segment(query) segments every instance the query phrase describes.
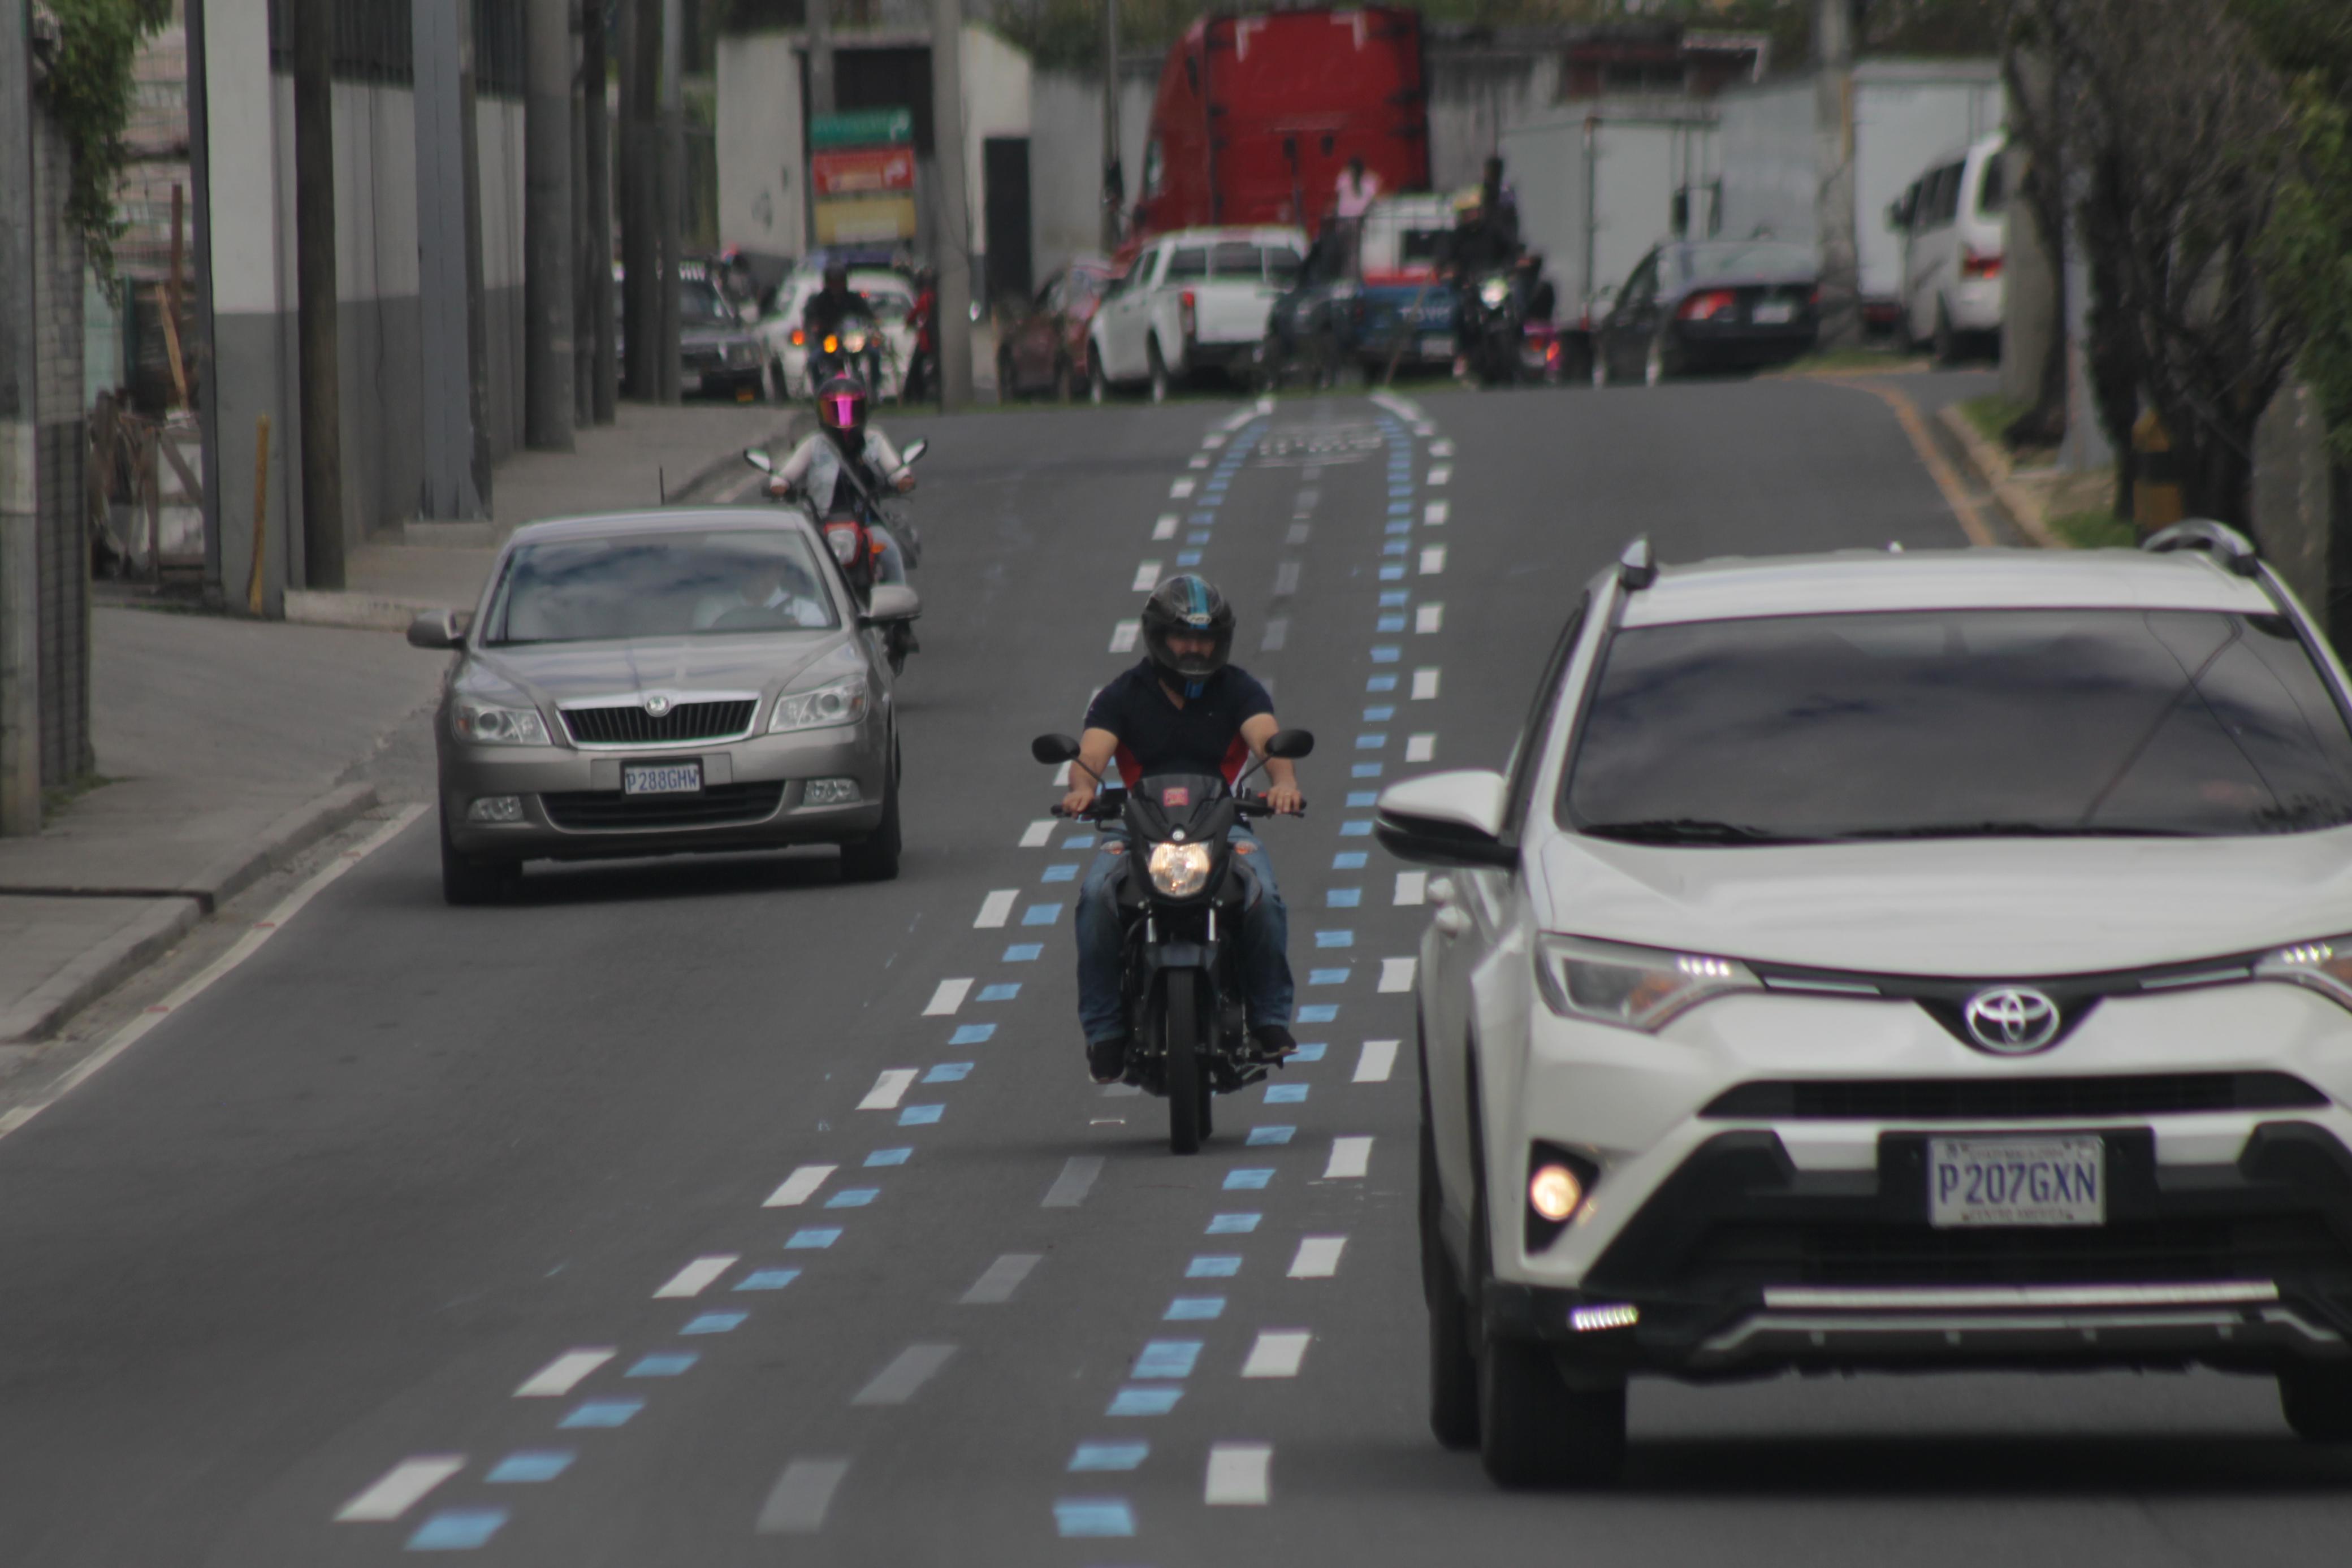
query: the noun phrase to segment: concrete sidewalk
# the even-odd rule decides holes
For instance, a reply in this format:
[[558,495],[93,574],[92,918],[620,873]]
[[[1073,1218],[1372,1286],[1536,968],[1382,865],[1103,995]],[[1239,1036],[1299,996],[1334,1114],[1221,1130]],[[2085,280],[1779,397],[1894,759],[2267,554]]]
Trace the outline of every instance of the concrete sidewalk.
[[449,656],[414,649],[384,632],[404,629],[415,608],[470,607],[504,535],[530,519],[657,502],[666,478],[672,500],[736,500],[758,483],[740,449],[782,440],[794,419],[791,408],[697,403],[679,408],[624,407],[616,426],[582,433],[575,455],[517,454],[494,476],[495,516],[487,523],[437,526],[442,541],[373,543],[355,553],[350,593],[289,593],[289,625],[126,607],[95,613],[93,710],[99,784],[58,810],[39,837],[0,840],[0,1076],[25,1059],[23,1045],[52,1036],[70,1015],[166,951],[223,902],[379,803],[360,773],[385,739],[416,720],[436,695]]

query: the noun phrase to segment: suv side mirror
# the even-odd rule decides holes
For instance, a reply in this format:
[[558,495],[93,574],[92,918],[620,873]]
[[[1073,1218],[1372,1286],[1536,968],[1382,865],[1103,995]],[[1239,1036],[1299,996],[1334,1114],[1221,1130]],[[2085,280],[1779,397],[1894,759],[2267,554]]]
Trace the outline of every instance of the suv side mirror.
[[1033,758],[1042,764],[1054,765],[1075,760],[1080,754],[1080,742],[1066,734],[1049,733],[1034,737],[1031,747]]
[[407,630],[406,640],[411,646],[429,650],[451,650],[463,648],[472,612],[446,610],[422,612],[415,615]]
[[1374,833],[1384,847],[1402,859],[1435,866],[1512,868],[1517,864],[1517,851],[1501,841],[1508,783],[1500,773],[1478,768],[1444,772],[1402,781],[1383,791],[1378,805]]
[[1303,758],[1312,753],[1315,744],[1313,734],[1306,729],[1282,729],[1268,739],[1265,748],[1266,756],[1286,759]]

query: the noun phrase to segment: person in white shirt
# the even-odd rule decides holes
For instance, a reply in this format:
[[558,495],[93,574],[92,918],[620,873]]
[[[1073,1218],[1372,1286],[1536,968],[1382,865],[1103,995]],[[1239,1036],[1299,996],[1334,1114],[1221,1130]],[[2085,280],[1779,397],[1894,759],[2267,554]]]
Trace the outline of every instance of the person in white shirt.
[[1381,187],[1378,176],[1369,172],[1361,156],[1353,156],[1337,179],[1335,215],[1340,220],[1352,223],[1360,222],[1381,192]]
[[[799,490],[805,495],[818,522],[841,510],[856,510],[860,497],[877,495],[885,485],[904,495],[915,489],[914,476],[882,430],[866,423],[866,389],[853,378],[843,375],[828,381],[817,392],[820,429],[804,439],[770,478],[770,494],[780,498]],[[870,516],[866,525],[881,550],[877,580],[900,584],[907,582],[903,553],[878,516]],[[853,464],[857,470],[854,477],[844,471]]]

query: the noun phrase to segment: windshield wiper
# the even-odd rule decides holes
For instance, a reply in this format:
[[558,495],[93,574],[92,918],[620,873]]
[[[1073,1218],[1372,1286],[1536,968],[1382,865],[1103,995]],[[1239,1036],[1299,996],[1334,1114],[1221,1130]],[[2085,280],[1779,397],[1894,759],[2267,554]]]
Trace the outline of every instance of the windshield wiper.
[[1586,825],[1580,830],[1587,835],[1635,843],[1664,844],[1780,844],[1814,841],[1741,825],[1704,819],[1679,818],[1633,821]]
[[2008,837],[2034,838],[2116,837],[2181,838],[2205,836],[2184,830],[2141,826],[2109,826],[2019,821],[1987,821],[1912,825],[1896,828],[1860,830],[1838,834],[1839,838],[1852,840]]

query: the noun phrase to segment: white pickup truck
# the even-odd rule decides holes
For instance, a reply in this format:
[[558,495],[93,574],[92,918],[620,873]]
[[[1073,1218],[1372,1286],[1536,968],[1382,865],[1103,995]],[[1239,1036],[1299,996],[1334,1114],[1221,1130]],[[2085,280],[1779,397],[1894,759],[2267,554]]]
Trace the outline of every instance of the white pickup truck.
[[1107,294],[1093,319],[1088,334],[1088,376],[1093,397],[1099,402],[1113,386],[1147,383],[1154,402],[1163,399],[1171,384],[1209,368],[1242,372],[1256,367],[1272,304],[1297,280],[1307,239],[1297,228],[1267,226],[1183,230],[1153,239]]

